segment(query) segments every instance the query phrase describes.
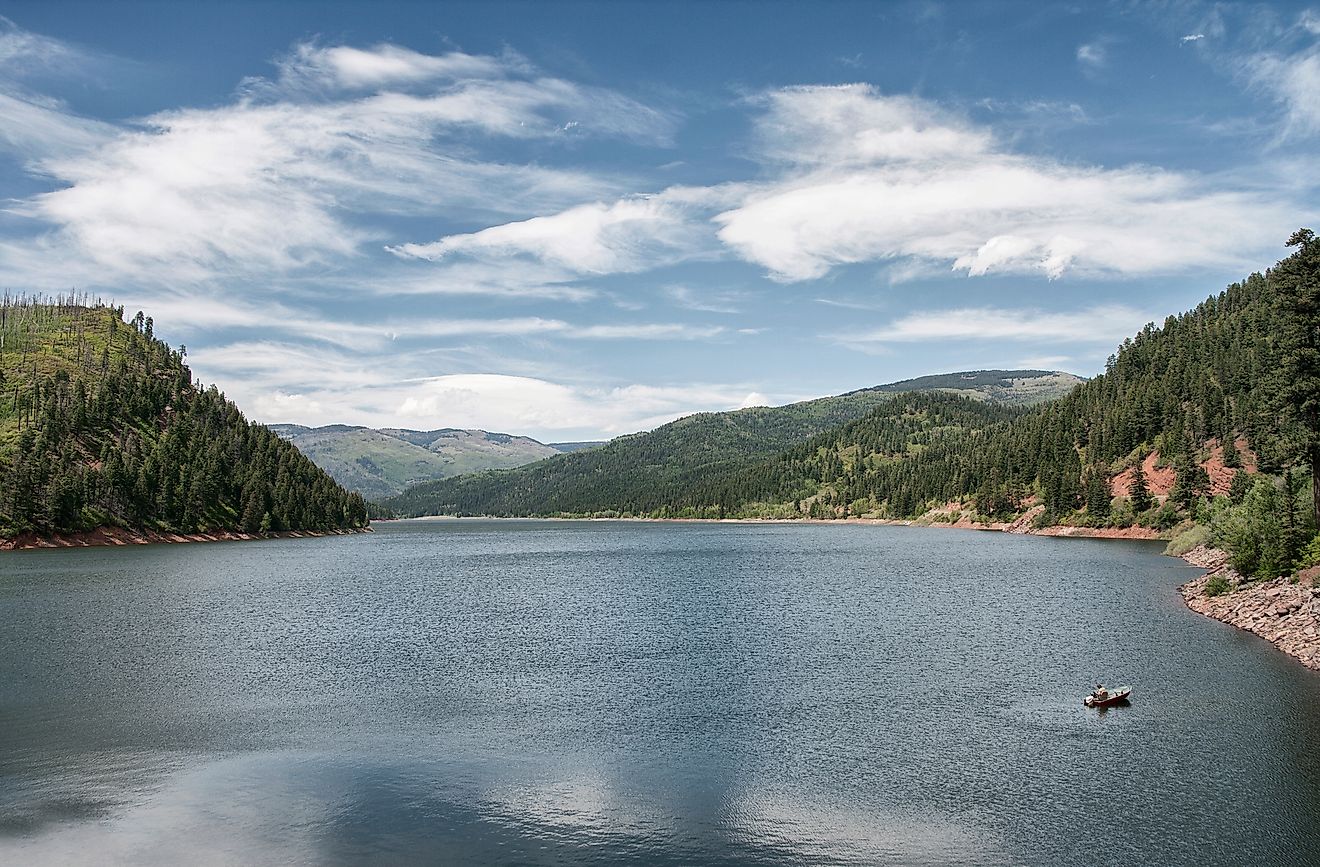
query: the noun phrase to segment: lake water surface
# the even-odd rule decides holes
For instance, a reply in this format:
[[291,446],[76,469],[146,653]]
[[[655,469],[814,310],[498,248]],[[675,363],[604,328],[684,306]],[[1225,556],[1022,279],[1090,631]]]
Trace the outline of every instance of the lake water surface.
[[[1196,573],[1147,543],[1049,539],[902,527],[452,520],[380,524],[370,536],[7,553],[0,563],[0,863],[252,864],[259,863],[720,864],[1320,864],[1320,679],[1262,641],[1186,611],[1175,588]],[[1096,680],[1136,686],[1131,707],[1090,712],[1079,701]]]

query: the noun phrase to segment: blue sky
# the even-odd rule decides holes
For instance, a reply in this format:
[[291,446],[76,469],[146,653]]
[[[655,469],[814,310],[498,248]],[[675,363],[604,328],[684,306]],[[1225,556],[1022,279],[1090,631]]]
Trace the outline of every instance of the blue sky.
[[194,371],[260,421],[496,429],[554,440],[601,438],[651,427],[686,413],[820,396],[933,372],[994,367],[1041,367],[1094,375],[1124,336],[1278,260],[1291,230],[1316,223],[1320,118],[1320,8],[1286,4],[782,3],[44,3],[0,3],[0,286],[26,292],[87,291],[152,314],[162,337],[187,346]]

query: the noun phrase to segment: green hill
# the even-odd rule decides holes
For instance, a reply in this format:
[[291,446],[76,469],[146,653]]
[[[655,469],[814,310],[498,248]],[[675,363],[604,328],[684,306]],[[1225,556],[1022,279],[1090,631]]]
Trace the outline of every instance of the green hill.
[[[897,399],[897,384],[778,407],[758,407],[729,412],[696,414],[662,426],[652,431],[618,438],[599,447],[548,459],[513,471],[484,473],[418,485],[382,503],[384,508],[406,515],[439,514],[529,515],[662,512],[688,505],[689,494],[716,480],[727,479],[811,437],[856,419]],[[1033,389],[1031,371],[984,371],[969,375],[979,379],[962,390],[979,393],[992,416],[1005,398],[1021,403],[1023,389],[1044,393],[1047,389]],[[1046,372],[1042,376],[1057,384],[1061,375]]]
[[556,448],[527,437],[478,430],[444,429],[425,431],[402,429],[374,429],[356,426],[334,425],[313,428],[289,424],[270,425],[272,430],[290,442],[345,487],[359,492],[368,499],[377,500],[396,495],[412,484],[485,470],[517,467],[569,450]]
[[176,351],[152,336],[153,323],[139,314],[130,324],[122,321],[122,310],[81,300],[36,301],[6,297],[0,303],[0,534],[69,532],[108,526],[183,532],[218,530],[335,530],[366,526],[364,498],[346,491],[294,448],[263,426],[251,423],[213,387],[204,389],[193,383],[183,349]]

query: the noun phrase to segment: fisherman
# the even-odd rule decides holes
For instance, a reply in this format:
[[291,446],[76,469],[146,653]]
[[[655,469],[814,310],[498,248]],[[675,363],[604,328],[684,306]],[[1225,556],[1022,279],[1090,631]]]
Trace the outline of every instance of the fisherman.
[[1093,694],[1096,699],[1102,701],[1108,697],[1108,693],[1102,683],[1098,683],[1095,690],[1094,694]]

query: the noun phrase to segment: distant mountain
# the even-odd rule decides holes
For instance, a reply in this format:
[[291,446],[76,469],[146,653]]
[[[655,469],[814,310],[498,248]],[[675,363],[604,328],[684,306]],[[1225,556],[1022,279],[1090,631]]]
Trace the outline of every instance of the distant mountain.
[[139,314],[126,324],[121,309],[74,299],[48,302],[7,297],[0,301],[0,538],[31,532],[39,536],[104,528],[169,532],[342,530],[366,526],[367,506],[361,495],[350,493],[265,426],[251,423],[214,387],[204,389],[194,382],[182,354],[153,336],[153,322]]
[[[683,498],[683,493],[721,478],[731,477],[807,439],[857,419],[879,407],[894,402],[898,392],[911,390],[903,382],[777,407],[756,407],[727,412],[695,414],[646,432],[617,438],[599,447],[558,456],[516,470],[483,473],[416,485],[381,504],[387,509],[406,515],[443,514],[486,514],[509,515],[616,512],[648,513]],[[987,406],[1023,405],[1059,389],[1069,374],[1041,371],[978,371],[930,378],[957,384],[959,395],[974,394]]]
[[[288,423],[270,426],[278,434],[295,445],[314,462],[347,488],[358,491],[368,499],[377,500],[396,495],[412,484],[491,469],[513,468],[570,450],[544,444],[528,437],[477,430],[443,429],[424,431],[391,428],[380,429],[343,425],[331,425],[313,428]],[[581,448],[593,444],[566,444]]]

